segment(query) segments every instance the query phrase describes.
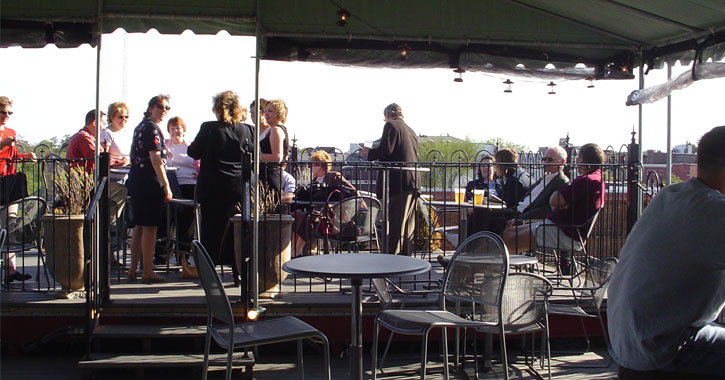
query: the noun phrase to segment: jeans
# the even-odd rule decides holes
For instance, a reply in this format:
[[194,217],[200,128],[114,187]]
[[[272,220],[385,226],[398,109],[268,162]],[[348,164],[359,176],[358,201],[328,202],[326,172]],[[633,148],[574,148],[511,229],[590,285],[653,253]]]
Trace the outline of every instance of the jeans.
[[721,376],[725,375],[725,326],[719,325],[715,323],[710,323],[694,331],[680,348],[674,360],[666,367],[661,370],[667,372],[702,374],[707,374]]

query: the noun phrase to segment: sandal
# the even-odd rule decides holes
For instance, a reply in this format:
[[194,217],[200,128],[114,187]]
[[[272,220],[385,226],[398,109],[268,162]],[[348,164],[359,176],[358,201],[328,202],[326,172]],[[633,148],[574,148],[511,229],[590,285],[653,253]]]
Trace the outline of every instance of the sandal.
[[153,275],[147,276],[142,276],[142,282],[145,284],[151,284],[164,282],[166,280],[164,277],[154,274]]
[[137,276],[136,272],[128,272],[127,275],[127,281],[130,282],[136,282],[137,280]]

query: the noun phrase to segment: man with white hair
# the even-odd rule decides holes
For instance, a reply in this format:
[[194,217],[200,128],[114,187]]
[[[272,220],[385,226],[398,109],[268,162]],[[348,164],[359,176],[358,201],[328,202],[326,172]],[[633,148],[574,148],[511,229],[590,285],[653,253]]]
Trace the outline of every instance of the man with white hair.
[[[561,146],[553,146],[548,148],[542,159],[544,163],[544,170],[545,174],[534,184],[519,203],[517,207],[517,213],[515,220],[532,219],[544,219],[546,215],[551,209],[549,199],[553,193],[570,182],[570,180],[563,171],[564,165],[566,163],[567,155],[566,151]],[[510,220],[508,225],[514,224],[514,220]]]

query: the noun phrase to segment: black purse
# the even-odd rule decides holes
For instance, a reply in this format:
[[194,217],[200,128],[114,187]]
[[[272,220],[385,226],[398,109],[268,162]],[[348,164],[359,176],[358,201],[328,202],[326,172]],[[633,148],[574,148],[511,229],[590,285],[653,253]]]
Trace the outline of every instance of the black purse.
[[27,180],[25,174],[22,172],[17,172],[10,175],[0,177],[0,205],[4,205],[10,203],[28,196],[27,187]]

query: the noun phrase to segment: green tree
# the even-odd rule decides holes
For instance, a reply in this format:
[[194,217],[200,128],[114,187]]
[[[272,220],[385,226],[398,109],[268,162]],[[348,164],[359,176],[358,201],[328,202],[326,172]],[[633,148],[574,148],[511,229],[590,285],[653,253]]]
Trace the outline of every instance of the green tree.
[[505,148],[509,148],[519,153],[524,152],[528,152],[531,150],[527,145],[519,144],[499,138],[490,138],[483,143],[488,144],[495,146],[499,149]]

